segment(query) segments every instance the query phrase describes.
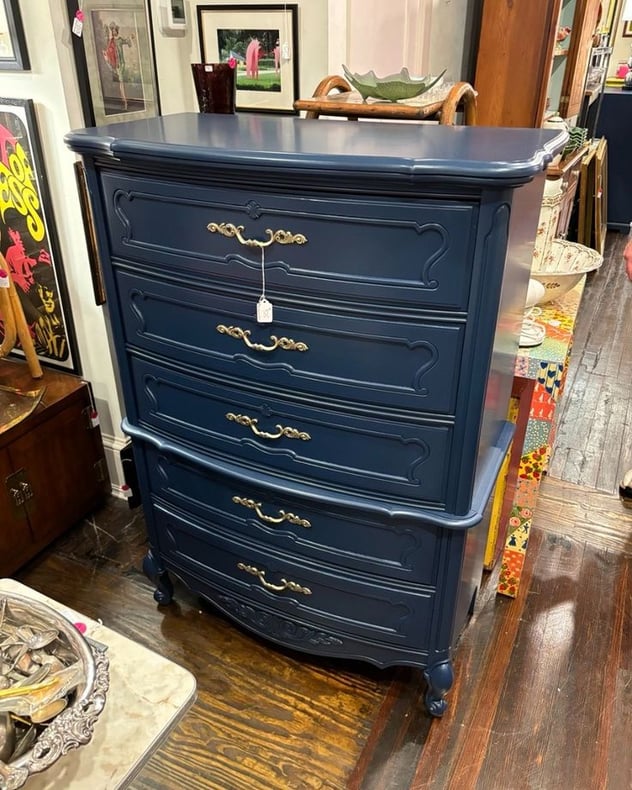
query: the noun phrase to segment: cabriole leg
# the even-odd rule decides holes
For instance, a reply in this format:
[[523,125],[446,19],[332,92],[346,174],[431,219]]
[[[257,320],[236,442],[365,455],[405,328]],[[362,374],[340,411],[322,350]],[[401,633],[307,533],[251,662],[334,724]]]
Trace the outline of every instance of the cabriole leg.
[[426,679],[428,686],[425,697],[425,704],[428,711],[433,717],[441,717],[447,708],[447,703],[444,697],[453,685],[454,678],[452,662],[448,660],[433,665],[424,670],[424,678]]
[[143,561],[143,572],[156,586],[153,596],[156,602],[161,605],[166,605],[170,604],[173,598],[173,585],[167,571],[162,568],[154,556],[151,550],[149,550]]

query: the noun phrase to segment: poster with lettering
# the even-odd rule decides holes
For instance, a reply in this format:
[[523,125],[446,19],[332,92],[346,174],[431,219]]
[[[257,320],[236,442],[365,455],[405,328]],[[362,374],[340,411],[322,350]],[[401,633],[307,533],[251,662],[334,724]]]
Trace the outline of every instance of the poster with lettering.
[[[42,363],[78,372],[78,362],[67,294],[54,227],[51,204],[44,171],[34,109],[32,100],[0,99],[0,251],[4,259],[0,258],[0,268],[8,268],[33,339],[38,357]],[[0,315],[0,342],[4,335],[2,317]],[[18,346],[14,353],[22,354]]]

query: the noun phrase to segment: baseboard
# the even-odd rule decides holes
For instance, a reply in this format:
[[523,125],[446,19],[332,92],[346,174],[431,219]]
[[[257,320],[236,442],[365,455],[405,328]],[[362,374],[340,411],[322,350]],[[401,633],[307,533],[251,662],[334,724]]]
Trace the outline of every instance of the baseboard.
[[124,493],[125,479],[121,455],[121,451],[129,444],[129,439],[125,438],[121,438],[102,433],[102,438],[106,462],[110,478],[113,495],[120,498],[127,498],[128,495]]

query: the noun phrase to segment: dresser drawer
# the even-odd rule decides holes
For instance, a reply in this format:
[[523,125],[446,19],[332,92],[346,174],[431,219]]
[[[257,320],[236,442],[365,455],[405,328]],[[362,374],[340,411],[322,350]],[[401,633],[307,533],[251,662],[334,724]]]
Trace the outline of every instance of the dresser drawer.
[[478,207],[471,199],[464,203],[450,199],[341,197],[334,194],[289,194],[233,189],[226,184],[202,186],[103,172],[102,181],[112,256],[145,262],[165,271],[226,285],[236,281],[258,291],[261,287],[261,255],[258,248],[244,246],[237,240],[207,230],[210,223],[244,226],[243,237],[265,241],[267,229],[303,235],[308,241],[303,244],[273,244],[265,249],[267,289],[273,301],[276,295],[317,296],[335,301],[348,300],[361,304],[424,305],[459,310],[466,310],[474,254]]
[[275,304],[273,324],[259,325],[254,318],[255,299],[219,294],[117,269],[116,280],[121,299],[123,324],[127,343],[155,354],[207,370],[277,388],[284,392],[302,392],[389,406],[408,407],[422,412],[454,413],[461,352],[465,327],[463,323],[425,320],[388,320],[378,317],[366,319],[345,315],[342,306],[339,314]]
[[306,478],[376,495],[390,495],[442,507],[446,496],[447,477],[446,466],[452,431],[451,423],[429,420],[408,422],[384,419],[379,414],[359,410],[356,414],[337,408],[335,403],[312,405],[314,400],[281,399],[261,388],[236,387],[218,377],[207,378],[176,368],[164,361],[156,362],[130,354],[129,358],[138,414],[130,413],[130,420],[152,431],[177,439],[218,457],[225,456],[247,466],[261,467],[275,474],[291,475],[298,479]]
[[160,551],[166,562],[196,573],[216,588],[248,598],[253,603],[273,608],[277,613],[325,627],[335,627],[347,633],[385,642],[422,648],[428,644],[435,596],[435,588],[418,585],[406,585],[381,579],[373,581],[370,576],[352,575],[339,568],[300,562],[291,556],[234,539],[230,540],[206,527],[198,521],[161,505],[153,505],[151,516],[155,521],[161,537]]
[[345,566],[366,572],[431,585],[436,583],[436,575],[440,562],[438,555],[438,526],[412,524],[404,518],[380,522],[364,512],[324,506],[305,497],[280,496],[266,487],[254,484],[246,477],[238,481],[211,473],[198,465],[143,445],[146,468],[154,501],[158,498],[213,526],[216,531],[229,537],[234,535],[251,545],[263,545],[316,562]]

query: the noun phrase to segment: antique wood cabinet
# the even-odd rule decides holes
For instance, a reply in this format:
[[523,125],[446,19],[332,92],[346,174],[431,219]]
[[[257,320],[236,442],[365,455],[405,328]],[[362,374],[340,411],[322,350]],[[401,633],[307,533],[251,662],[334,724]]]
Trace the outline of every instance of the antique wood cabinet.
[[[563,118],[573,118],[581,111],[584,91],[592,50],[592,39],[597,28],[601,2],[597,0],[542,0],[538,2],[512,2],[508,0],[484,0],[482,14],[474,87],[478,91],[477,122],[482,125],[530,127],[539,127],[547,116],[558,112]],[[569,36],[558,42],[558,30],[570,28]]]
[[[425,701],[432,715],[442,715],[452,679],[451,653],[473,604],[481,576],[488,500],[512,433],[506,418],[519,328],[546,167],[565,139],[558,132],[321,121],[243,114],[232,116],[185,114],[70,133],[65,140],[84,159],[108,299],[107,308],[126,406],[125,431],[133,437],[150,545],[144,568],[157,584],[156,601],[167,604],[173,592],[168,570],[245,627],[283,645],[313,653],[422,667],[429,685]],[[274,314],[257,314],[264,291]]]
[[39,405],[28,417],[0,434],[0,574],[9,575],[34,556],[53,540],[102,503],[110,488],[99,427],[91,424],[90,415],[92,408],[88,385],[78,377],[47,369],[42,379],[32,379],[24,363],[0,360],[0,385],[26,391],[45,389]]

